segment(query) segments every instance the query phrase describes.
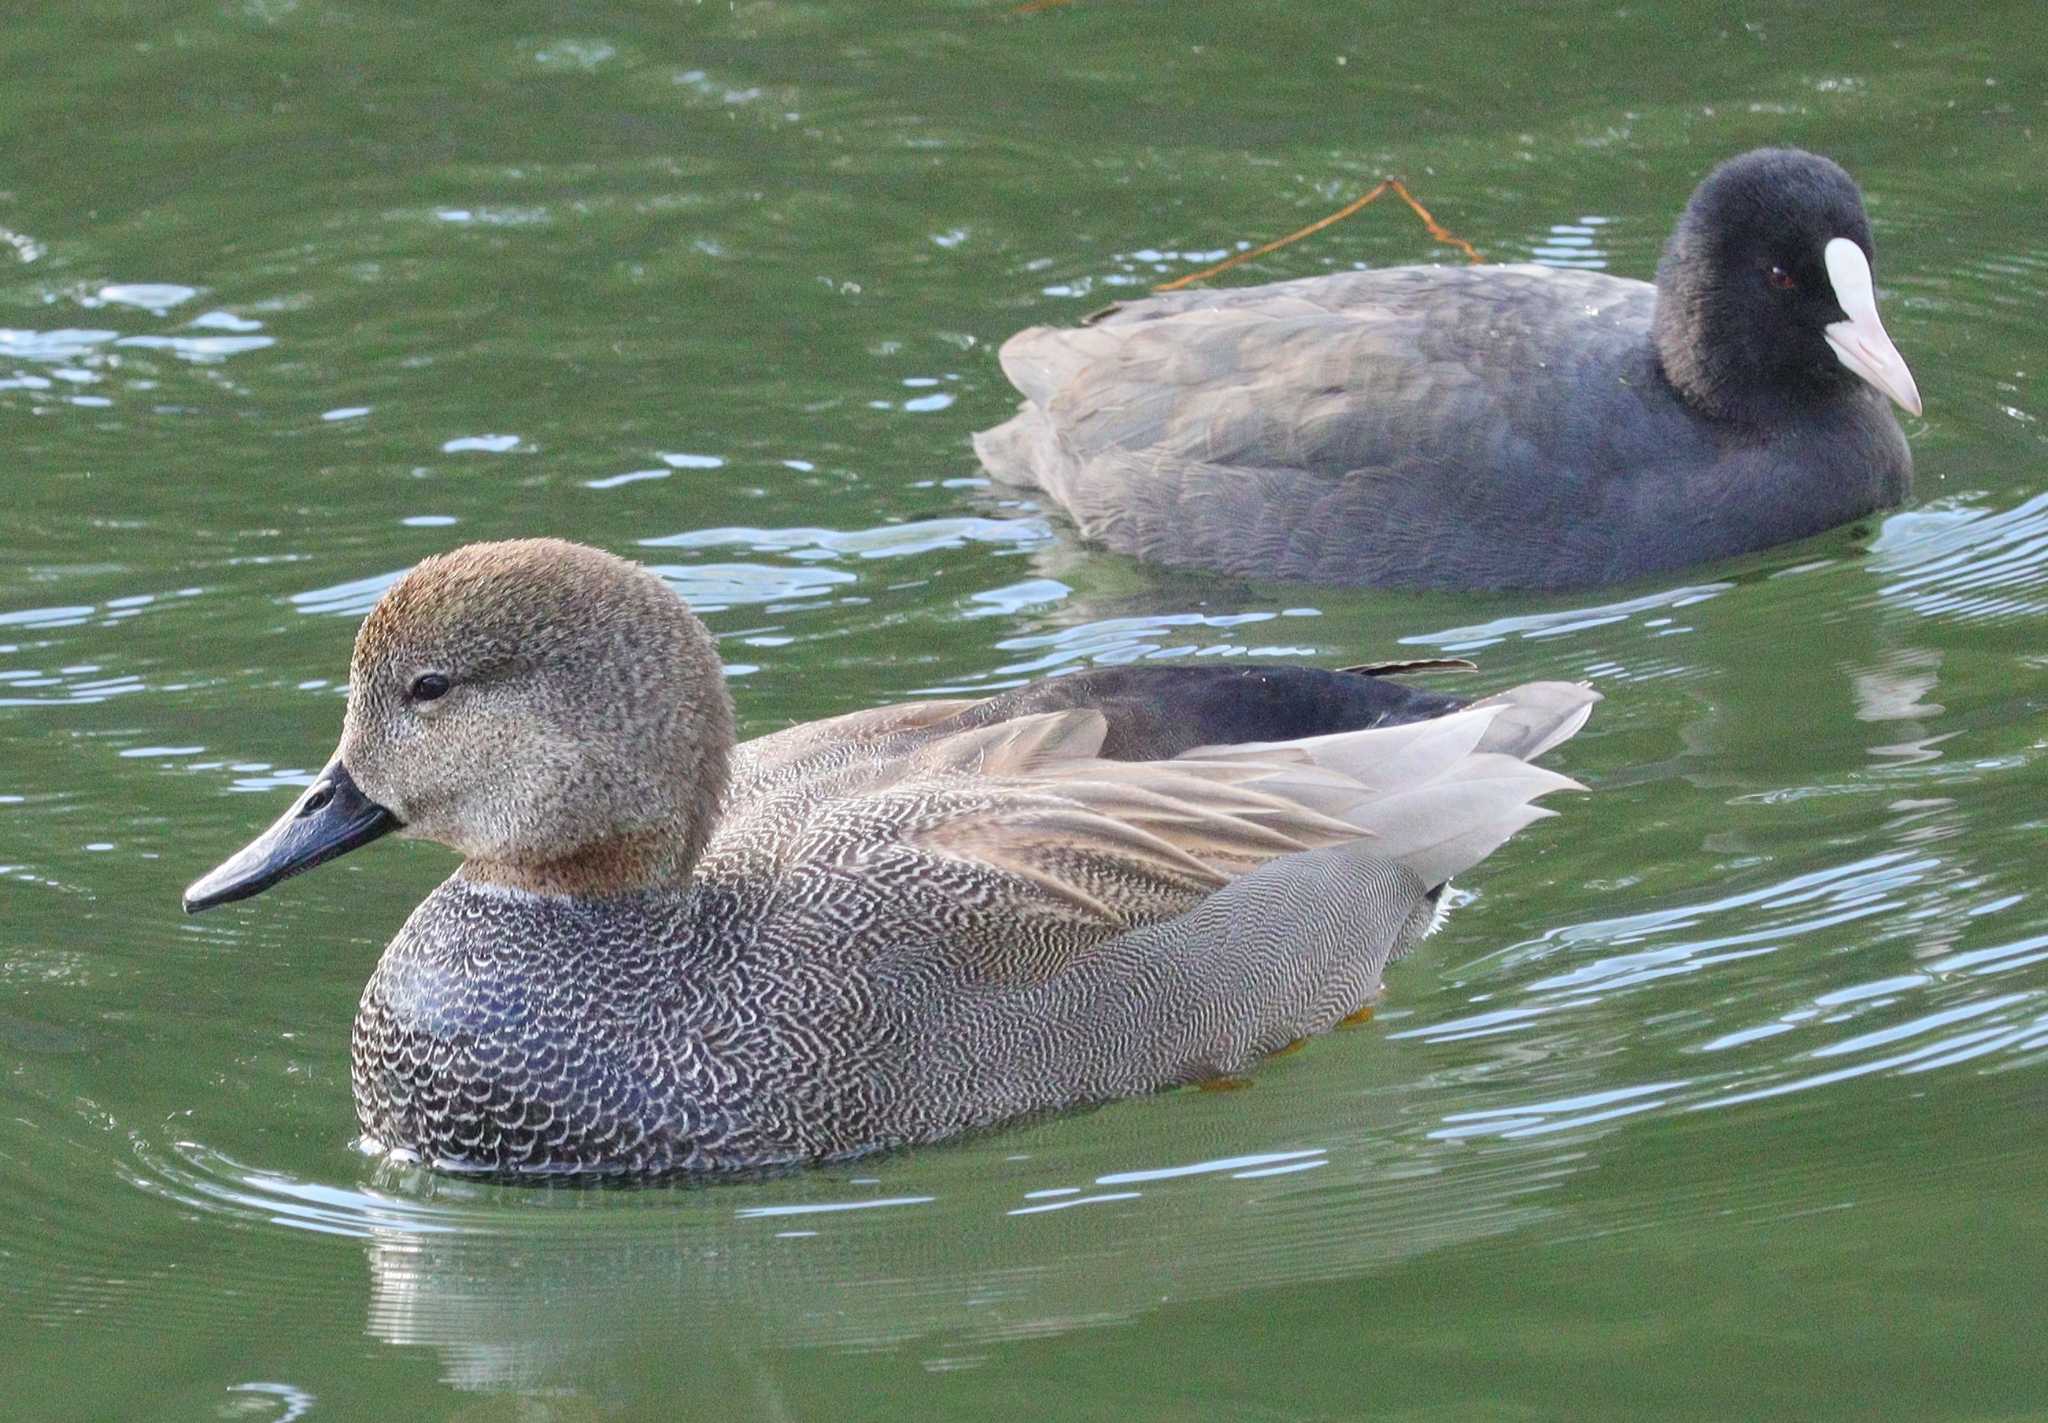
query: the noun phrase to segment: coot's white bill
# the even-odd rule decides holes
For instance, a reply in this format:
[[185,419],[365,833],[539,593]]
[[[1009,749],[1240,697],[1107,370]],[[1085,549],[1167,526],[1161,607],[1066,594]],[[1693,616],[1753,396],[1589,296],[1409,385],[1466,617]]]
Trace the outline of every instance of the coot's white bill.
[[1878,316],[1869,263],[1860,247],[1849,238],[1836,237],[1824,246],[1824,260],[1830,283],[1847,319],[1825,327],[1826,340],[1843,365],[1913,415],[1922,415],[1922,403],[1911,372],[1885,330]]

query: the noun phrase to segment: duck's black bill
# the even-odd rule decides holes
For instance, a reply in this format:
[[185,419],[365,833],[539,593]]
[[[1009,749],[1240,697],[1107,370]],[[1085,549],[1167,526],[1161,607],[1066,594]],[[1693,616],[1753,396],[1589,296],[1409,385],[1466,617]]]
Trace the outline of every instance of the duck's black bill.
[[185,890],[183,901],[185,912],[193,913],[258,894],[281,881],[370,842],[399,827],[398,817],[362,793],[337,756],[287,811],[255,840]]

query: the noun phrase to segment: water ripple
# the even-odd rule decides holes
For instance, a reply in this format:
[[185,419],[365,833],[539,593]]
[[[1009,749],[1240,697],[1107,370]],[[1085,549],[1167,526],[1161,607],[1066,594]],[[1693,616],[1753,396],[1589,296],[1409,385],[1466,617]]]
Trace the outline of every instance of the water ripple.
[[838,530],[815,527],[773,528],[721,527],[641,540],[642,546],[692,549],[739,545],[760,553],[780,553],[803,560],[895,558],[980,544],[1026,549],[1051,541],[1052,533],[1044,518],[994,519],[975,517],[955,517],[906,522],[856,530]]
[[1925,616],[1972,620],[2038,617],[2048,610],[2048,598],[2039,594],[2048,581],[2048,492],[2001,512],[1968,506],[1938,505],[1897,515],[1887,521],[1871,552],[1870,571],[1886,581],[1876,594],[1880,600]]
[[[1974,981],[2048,962],[2048,933],[1982,949],[1948,952],[1856,982],[1831,984],[1748,1025],[1672,1028],[1692,1040],[1680,1053],[1712,1068],[1695,1074],[1523,1100],[1445,1114],[1431,1134],[1438,1139],[1517,1138],[1612,1124],[1651,1112],[1729,1108],[1884,1073],[1915,1073],[2019,1058],[2048,1042],[2048,982],[1987,994]],[[1983,884],[1938,858],[1902,849],[1784,878],[1771,884],[1670,909],[1562,927],[1490,959],[1477,1012],[1448,1014],[1388,1036],[1443,1044],[1537,1036],[1560,1051],[1619,995],[1663,992],[1664,981],[1712,972],[1729,979],[1719,995],[1727,1002],[1749,975],[1729,976],[1733,964],[1826,942],[1846,926],[1875,921],[1893,925],[1885,940],[1898,942],[1918,918],[1984,918],[1985,904],[2011,908],[2010,895],[1971,904]],[[1519,982],[1516,1001],[1501,1003],[1501,979],[1513,970],[1595,950],[1587,961]],[[1635,1009],[1631,1016],[1657,1019],[1654,1003]],[[1759,983],[1779,984],[1789,972],[1782,966]],[[1579,1040],[1572,1055],[1598,1051]]]
[[[1622,600],[1528,614],[1517,614],[1434,632],[1403,637],[1402,643],[1432,646],[1448,652],[1465,652],[1492,646],[1512,638],[1539,639],[1561,636],[1623,622],[1642,614],[1682,609],[1711,599],[1736,587],[1732,582],[1717,582],[1680,586]],[[1670,631],[1668,622],[1646,622],[1642,625],[1657,631]]]
[[[1250,643],[1191,636],[1193,630],[1231,631],[1298,617],[1315,617],[1313,609],[1210,614],[1193,612],[1102,618],[1048,631],[999,639],[994,645],[1001,652],[1029,654],[996,665],[978,685],[996,685],[1083,664],[1118,665],[1141,660],[1215,657],[1304,658],[1318,653],[1314,644],[1289,641],[1283,637]],[[1021,587],[1026,601],[1054,598],[1053,589],[1065,586],[1046,580],[1035,580]],[[999,600],[1015,596],[1016,588],[979,595]]]

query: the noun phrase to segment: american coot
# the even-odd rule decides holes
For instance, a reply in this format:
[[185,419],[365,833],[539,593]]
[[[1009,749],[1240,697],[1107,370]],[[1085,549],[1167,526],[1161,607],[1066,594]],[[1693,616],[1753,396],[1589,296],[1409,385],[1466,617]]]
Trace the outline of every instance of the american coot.
[[186,891],[189,911],[243,897],[390,831],[438,840],[467,858],[407,919],[366,986],[353,1035],[353,1093],[368,1138],[448,1169],[551,1172],[749,1168],[835,1157],[1230,1072],[1352,1013],[1375,994],[1383,965],[1428,930],[1441,886],[1540,814],[1532,799],[1576,783],[1526,762],[1575,733],[1597,695],[1580,685],[1529,683],[1472,705],[1377,678],[1296,667],[1107,668],[973,700],[914,703],[857,712],[735,745],[733,713],[710,636],[669,587],[640,567],[572,543],[525,541],[471,546],[422,563],[386,593],[357,636],[340,749],[312,786],[260,838]]
[[1085,535],[1140,558],[1242,576],[1445,589],[1581,587],[1637,577],[1809,535],[1903,500],[1910,486],[1911,456],[1885,398],[1919,414],[1919,393],[1875,310],[1870,229],[1856,185],[1835,162],[1793,149],[1748,152],[1717,167],[1695,192],[1665,249],[1655,283],[1539,266],[1407,267],[1142,299],[1078,329],[1028,328],[1002,346],[1002,369],[1026,398],[1016,418],[976,436],[978,454],[996,478],[1041,488],[1069,510]]

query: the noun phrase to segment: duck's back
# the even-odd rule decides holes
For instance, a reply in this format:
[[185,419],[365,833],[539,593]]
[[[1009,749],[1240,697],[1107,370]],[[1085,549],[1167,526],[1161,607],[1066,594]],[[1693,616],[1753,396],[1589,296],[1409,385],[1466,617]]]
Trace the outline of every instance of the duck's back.
[[1384,586],[1541,587],[1605,583],[1814,533],[1902,497],[1909,467],[1902,438],[1880,400],[1860,392],[1823,416],[1775,430],[1746,429],[1708,418],[1683,401],[1662,374],[1651,340],[1654,287],[1602,274],[1527,266],[1369,270],[1232,291],[1171,294],[1121,307],[1091,326],[1024,330],[1003,346],[1003,369],[1026,398],[1016,418],[976,437],[983,463],[1001,479],[1040,486],[1069,510],[1085,534],[1139,557],[1244,576]]

